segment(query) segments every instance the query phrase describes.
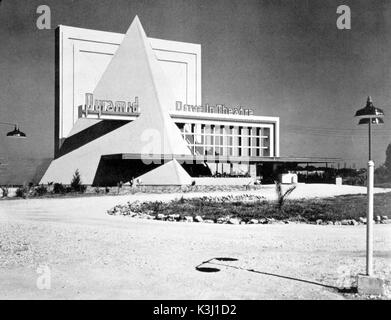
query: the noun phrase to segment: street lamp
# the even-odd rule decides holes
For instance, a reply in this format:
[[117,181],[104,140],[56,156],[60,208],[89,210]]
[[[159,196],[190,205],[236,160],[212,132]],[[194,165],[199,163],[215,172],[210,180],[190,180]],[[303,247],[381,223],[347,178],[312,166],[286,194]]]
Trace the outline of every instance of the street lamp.
[[373,276],[373,218],[374,178],[374,163],[372,160],[372,156],[371,143],[372,145],[371,129],[372,125],[383,124],[384,122],[382,118],[384,114],[383,110],[374,106],[371,97],[368,97],[367,102],[365,107],[361,109],[356,112],[355,117],[360,118],[359,125],[368,124],[368,130],[369,140],[368,144],[369,154],[368,164],[367,185],[368,208],[367,213],[367,222],[366,257],[366,276]]
[[19,128],[18,124],[13,123],[1,122],[0,123],[0,124],[5,125],[14,126],[14,130],[11,131],[6,134],[7,137],[20,138],[26,138],[26,134],[23,132],[19,130]]

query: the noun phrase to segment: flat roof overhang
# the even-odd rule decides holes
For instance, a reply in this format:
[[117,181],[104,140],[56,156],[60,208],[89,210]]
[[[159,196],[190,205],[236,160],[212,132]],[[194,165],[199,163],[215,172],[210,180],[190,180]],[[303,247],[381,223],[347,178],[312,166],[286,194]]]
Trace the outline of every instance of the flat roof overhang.
[[267,163],[265,162],[274,163],[304,163],[308,164],[323,163],[333,163],[343,160],[340,158],[308,157],[235,157],[214,155],[187,155],[165,154],[138,154],[125,153],[121,154],[102,155],[102,158],[107,160],[111,159],[122,160],[145,160],[149,162],[162,161],[166,162],[175,159],[180,163],[202,163],[206,162],[225,163]]
[[186,119],[191,120],[227,121],[228,122],[253,123],[257,124],[262,123],[274,124],[279,121],[279,117],[262,116],[250,115],[237,115],[217,113],[197,112],[185,112],[171,111],[170,115],[173,119],[180,120]]

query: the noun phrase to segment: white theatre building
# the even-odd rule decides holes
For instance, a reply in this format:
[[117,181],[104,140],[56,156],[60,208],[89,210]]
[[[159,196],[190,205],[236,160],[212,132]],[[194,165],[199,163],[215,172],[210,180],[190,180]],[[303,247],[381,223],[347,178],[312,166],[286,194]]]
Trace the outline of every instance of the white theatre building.
[[56,31],[56,55],[55,156],[40,183],[56,182],[69,184],[75,171],[79,169],[84,185],[116,185],[119,181],[126,182],[136,178],[144,185],[178,185],[210,183],[215,176],[216,183],[235,184],[238,178],[253,180],[260,176],[271,174],[280,163],[326,162],[324,159],[290,158],[281,158],[279,147],[279,118],[254,115],[254,111],[248,107],[204,104],[201,100],[201,45],[196,44],[148,38],[136,15],[126,34],[122,34],[63,26],[59,26]]

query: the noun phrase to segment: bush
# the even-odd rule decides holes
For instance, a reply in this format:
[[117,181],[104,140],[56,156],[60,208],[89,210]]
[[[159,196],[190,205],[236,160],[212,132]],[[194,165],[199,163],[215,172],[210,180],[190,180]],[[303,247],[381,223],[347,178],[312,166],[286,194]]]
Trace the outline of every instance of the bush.
[[[366,195],[348,195],[322,199],[307,199],[293,200],[285,199],[283,206],[283,210],[279,209],[275,202],[263,200],[259,198],[246,197],[250,201],[243,201],[243,198],[232,197],[228,199],[224,197],[215,198],[209,197],[187,199],[183,198],[177,199],[170,202],[152,201],[129,203],[123,206],[118,207],[125,212],[146,213],[157,216],[160,212],[166,215],[175,214],[179,214],[181,217],[201,215],[204,219],[208,219],[216,221],[220,218],[232,217],[241,219],[247,221],[254,218],[258,219],[272,218],[278,220],[283,220],[307,222],[315,222],[319,219],[326,221],[340,221],[344,219],[358,219],[366,216],[366,209],[367,199]],[[387,193],[375,194],[374,209],[377,215],[390,217],[389,209],[391,206],[391,192]]]
[[47,189],[42,183],[40,186],[36,187],[34,191],[34,195],[41,196],[45,195],[47,193]]
[[19,187],[18,189],[17,187],[16,193],[16,197],[25,198],[26,198],[27,193],[27,189],[24,187]]
[[353,176],[349,176],[343,179],[344,184],[349,185],[362,186],[366,186],[367,184],[366,174],[361,174],[363,175]]
[[71,183],[71,187],[72,191],[84,193],[82,192],[85,192],[86,188],[82,183],[80,174],[78,169],[77,169],[74,174]]
[[276,181],[275,183],[276,187],[276,191],[278,200],[277,201],[278,205],[277,205],[279,210],[282,210],[283,208],[284,203],[286,199],[289,195],[291,193],[296,189],[296,185],[292,186],[284,192],[283,192],[282,188],[282,184],[280,182]]
[[390,183],[391,181],[391,176],[387,169],[384,165],[383,165],[378,168],[375,169],[374,173],[374,177],[375,183],[379,184],[382,183]]
[[58,194],[62,194],[66,192],[66,188],[60,183],[54,183],[53,188],[53,193]]
[[0,188],[2,191],[2,196],[3,198],[8,196],[8,188],[6,187],[0,187]]

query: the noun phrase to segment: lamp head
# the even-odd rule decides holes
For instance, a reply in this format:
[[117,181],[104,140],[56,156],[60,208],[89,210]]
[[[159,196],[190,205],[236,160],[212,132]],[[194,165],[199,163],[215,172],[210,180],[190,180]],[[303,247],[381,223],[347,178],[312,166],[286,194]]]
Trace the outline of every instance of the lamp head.
[[359,125],[365,124],[369,124],[370,120],[371,122],[371,124],[380,125],[384,124],[384,120],[382,118],[378,117],[374,118],[361,118],[359,121]]
[[7,133],[7,137],[20,138],[26,138],[26,134],[19,130],[19,129],[15,124],[15,126],[14,130]]
[[355,117],[362,118],[376,118],[383,117],[384,115],[384,113],[382,109],[378,108],[373,105],[372,99],[369,95],[367,101],[365,108],[360,109],[356,112]]

